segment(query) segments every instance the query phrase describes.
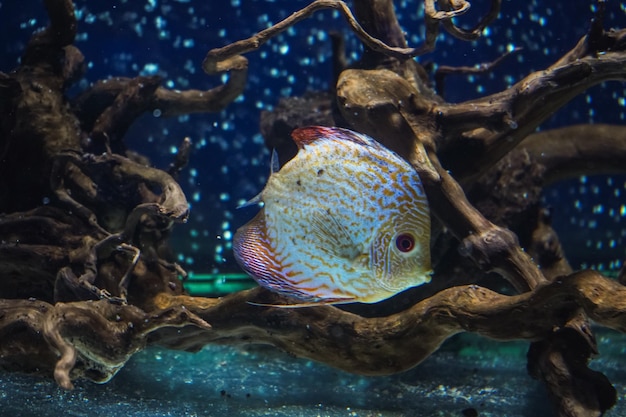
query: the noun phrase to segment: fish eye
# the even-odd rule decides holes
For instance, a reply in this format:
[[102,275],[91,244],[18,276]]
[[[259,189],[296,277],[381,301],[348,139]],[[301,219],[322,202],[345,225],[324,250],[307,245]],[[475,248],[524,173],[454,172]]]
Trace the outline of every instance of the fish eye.
[[406,233],[402,233],[397,236],[395,241],[397,249],[402,252],[406,253],[411,251],[415,246],[415,239],[413,235]]

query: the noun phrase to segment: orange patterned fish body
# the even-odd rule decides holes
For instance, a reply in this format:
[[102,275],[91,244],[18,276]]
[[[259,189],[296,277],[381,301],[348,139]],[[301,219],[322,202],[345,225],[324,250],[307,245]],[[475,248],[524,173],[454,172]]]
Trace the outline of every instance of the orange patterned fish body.
[[239,264],[262,286],[306,303],[324,303],[328,304],[353,302],[376,303],[404,290],[430,281],[430,217],[428,204],[419,176],[413,167],[403,159],[367,136],[345,129],[321,127],[307,127],[294,130],[292,135],[299,148],[298,154],[278,171],[272,173],[265,188],[258,197],[265,205],[256,217],[237,231],[233,241],[234,254]]

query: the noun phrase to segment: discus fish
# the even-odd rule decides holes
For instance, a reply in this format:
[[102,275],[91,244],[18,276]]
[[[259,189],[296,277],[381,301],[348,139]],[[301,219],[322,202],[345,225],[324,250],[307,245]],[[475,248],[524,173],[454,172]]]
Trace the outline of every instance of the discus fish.
[[396,154],[369,137],[346,129],[322,127],[306,127],[294,130],[292,136],[299,149],[297,155],[279,170],[275,153],[272,158],[272,172],[263,191],[248,203],[263,202],[263,207],[253,220],[237,230],[233,243],[234,255],[240,266],[263,287],[298,300],[304,305],[349,303],[353,302],[376,303],[404,290],[430,281],[430,217],[428,203],[418,174],[410,164]]

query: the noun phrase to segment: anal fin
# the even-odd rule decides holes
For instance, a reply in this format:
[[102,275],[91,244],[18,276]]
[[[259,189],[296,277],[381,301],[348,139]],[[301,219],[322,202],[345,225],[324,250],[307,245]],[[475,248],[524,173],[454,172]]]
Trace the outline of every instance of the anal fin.
[[256,306],[264,307],[285,308],[283,309],[292,308],[319,307],[319,306],[330,305],[344,304],[356,302],[356,300],[352,297],[347,297],[345,298],[333,298],[323,299],[316,301],[301,302],[290,304],[272,304],[258,303],[250,301],[247,302],[248,304]]

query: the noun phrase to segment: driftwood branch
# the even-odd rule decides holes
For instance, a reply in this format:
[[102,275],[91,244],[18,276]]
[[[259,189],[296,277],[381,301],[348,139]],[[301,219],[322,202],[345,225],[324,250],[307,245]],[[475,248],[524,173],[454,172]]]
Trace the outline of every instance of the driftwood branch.
[[435,88],[438,94],[442,96],[444,95],[445,82],[445,77],[453,74],[458,75],[481,74],[487,73],[511,55],[521,50],[521,47],[516,47],[511,50],[506,52],[499,57],[492,61],[483,63],[473,66],[463,66],[455,67],[444,65],[437,67],[434,77],[435,81]]
[[[367,48],[402,61],[429,52],[433,49],[438,32],[438,25],[443,20],[445,29],[455,36],[467,40],[476,38],[489,23],[494,20],[499,12],[500,0],[493,0],[491,10],[476,27],[468,31],[462,29],[454,25],[451,21],[453,17],[463,13],[469,8],[470,3],[466,1],[446,1],[440,2],[444,10],[436,10],[433,0],[425,1],[426,9],[427,31],[425,45],[413,48],[390,45],[371,35],[364,29],[354,16],[348,6],[342,0],[316,0],[307,6],[295,12],[287,18],[247,39],[241,40],[220,48],[210,50],[204,60],[203,67],[207,73],[214,73],[231,70],[240,66],[243,54],[257,49],[270,39],[320,10],[327,9],[333,9],[338,11],[343,15],[351,29]],[[370,7],[377,7],[381,10],[389,10],[391,2],[379,2],[377,6],[375,1],[366,1]],[[391,13],[386,17],[395,20],[395,14]],[[392,32],[397,30],[397,25],[390,25]]]
[[519,148],[527,152],[533,160],[543,165],[545,169],[544,179],[546,186],[564,179],[575,178],[581,175],[620,174],[626,172],[626,166],[623,162],[626,158],[626,127],[621,125],[593,124],[595,125],[577,125],[551,130],[539,132],[530,135],[520,144]]
[[492,0],[490,10],[479,22],[476,26],[468,30],[463,29],[455,25],[451,18],[464,13],[470,8],[470,2],[463,0],[447,0],[437,2],[443,10],[437,10],[435,4],[435,0],[427,0],[425,3],[425,22],[426,26],[425,43],[421,48],[419,55],[433,50],[435,46],[437,37],[439,33],[439,26],[440,22],[446,31],[457,38],[464,40],[472,40],[478,38],[482,32],[492,21],[496,19],[501,7],[501,0]]
[[[149,342],[176,349],[196,350],[208,343],[233,344],[265,343],[274,345],[298,356],[314,359],[351,372],[373,375],[394,373],[411,368],[429,356],[447,338],[459,332],[470,331],[498,340],[542,340],[561,328],[582,308],[595,322],[622,332],[626,331],[626,288],[596,273],[587,271],[554,281],[538,288],[534,292],[509,297],[474,285],[447,289],[401,313],[382,318],[366,318],[329,306],[295,309],[258,307],[249,303],[280,303],[279,298],[259,289],[245,291],[218,299],[159,295],[154,300],[161,311],[156,317],[175,315],[179,324],[166,323],[162,326],[195,325],[174,330],[140,327],[146,316],[140,310],[130,306],[118,306],[105,301],[62,304],[55,307],[36,301],[5,300],[2,305],[9,314],[3,317],[0,332],[6,331],[16,316],[22,317],[21,322],[36,336],[42,322],[48,322],[45,337],[55,340],[56,345],[66,345],[57,338],[60,331],[65,338],[82,337],[97,341],[97,336],[81,332],[84,321],[94,320],[102,322],[97,326],[85,325],[105,338],[111,331],[111,325],[117,326],[122,333],[141,333],[142,337],[150,333]],[[17,352],[8,352],[9,341],[1,346],[5,360],[16,356]],[[117,353],[122,356],[129,355],[138,348],[132,345]],[[112,320],[116,314],[123,316],[107,325],[105,320]],[[61,368],[67,373],[66,359],[62,359]],[[73,317],[85,317],[75,324]],[[60,330],[58,326],[69,326],[69,330]],[[41,342],[30,344],[35,349]],[[102,361],[106,361],[107,355],[101,354]],[[53,359],[47,366],[55,364]]]
[[[92,302],[60,303],[53,306],[42,301],[12,300],[0,300],[0,308],[3,313],[0,319],[1,351],[10,354],[2,358],[2,365],[26,367],[41,366],[48,369],[54,362],[54,376],[59,385],[68,389],[74,387],[70,380],[81,375],[97,382],[106,382],[122,367],[131,355],[144,347],[148,335],[160,328],[171,327],[197,326],[208,330],[211,326],[203,320],[179,306],[148,314],[136,307],[115,305],[107,301]],[[51,348],[50,352],[40,352],[39,348],[42,344],[44,338]],[[21,340],[10,339],[6,337],[7,333],[21,335]],[[39,363],[28,364],[32,356],[39,359]],[[50,362],[40,360],[46,358],[54,360]],[[11,352],[7,349],[19,347]],[[75,367],[80,362],[80,368]]]
[[436,350],[445,339],[459,332],[471,331],[496,340],[540,340],[551,334],[555,327],[564,326],[580,307],[597,323],[621,332],[626,331],[626,288],[595,272],[585,271],[540,286],[535,291],[515,296],[505,296],[478,286],[463,286],[446,289],[400,313],[380,318],[365,318],[330,306],[296,309],[287,309],[260,307],[249,303],[281,303],[279,298],[259,289],[249,290],[217,299],[182,296],[156,298],[160,308],[183,304],[213,327],[201,337],[195,329],[189,329],[191,335],[187,340],[156,332],[154,342],[182,349],[194,349],[205,343],[270,343],[297,355],[321,361],[352,372],[380,375],[397,372],[414,366]]
[[[603,50],[584,50],[586,54],[582,55],[579,47],[574,48],[575,52],[569,53],[580,57],[574,61],[561,65],[560,61],[546,70],[532,74],[505,91],[479,99],[455,105],[445,104],[439,105],[432,110],[439,116],[439,123],[443,126],[449,126],[450,130],[445,132],[439,146],[446,164],[454,164],[459,179],[481,174],[509,151],[559,108],[579,94],[594,85],[608,80],[625,81],[624,61],[626,56],[626,30],[612,31],[597,35],[602,39],[593,44],[603,46]],[[452,140],[455,145],[449,149],[447,140]]]

